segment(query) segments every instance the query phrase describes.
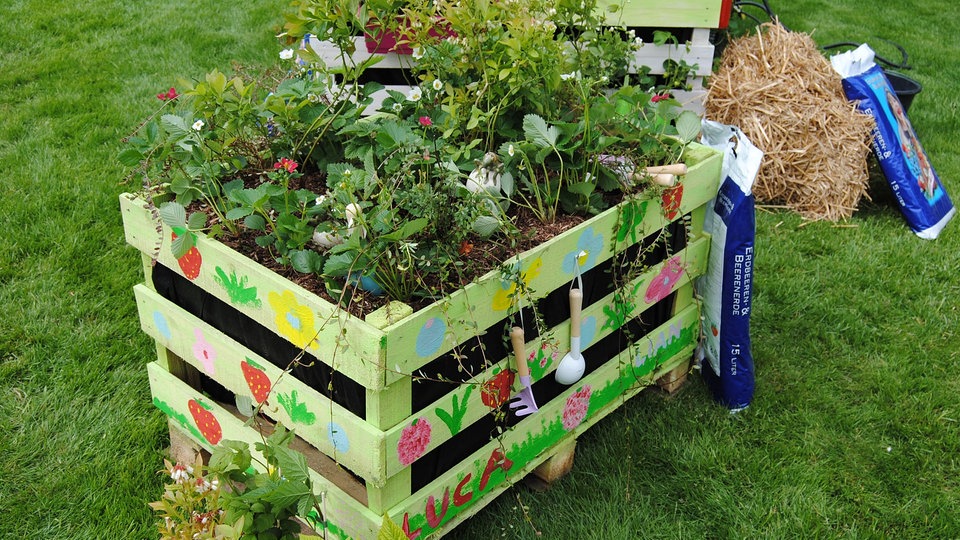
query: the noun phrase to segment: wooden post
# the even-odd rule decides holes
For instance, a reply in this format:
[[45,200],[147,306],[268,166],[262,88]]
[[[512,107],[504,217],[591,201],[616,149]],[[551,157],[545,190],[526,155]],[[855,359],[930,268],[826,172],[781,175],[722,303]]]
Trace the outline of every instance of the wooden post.
[[[386,431],[408,418],[412,413],[412,378],[406,375],[381,390],[366,389],[366,422],[382,431]],[[387,510],[411,495],[412,478],[411,467],[407,467],[388,479],[383,487],[367,485],[367,504],[369,509],[379,515],[384,514]],[[385,328],[414,312],[411,307],[399,302],[390,302],[388,305],[368,315],[364,320],[380,329]],[[381,445],[386,444],[381,439]],[[388,365],[385,369],[391,369]]]

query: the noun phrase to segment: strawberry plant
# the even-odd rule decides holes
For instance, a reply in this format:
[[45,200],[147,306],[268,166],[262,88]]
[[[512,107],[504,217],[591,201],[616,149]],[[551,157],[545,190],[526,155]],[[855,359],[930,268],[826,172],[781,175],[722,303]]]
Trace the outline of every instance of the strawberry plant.
[[304,455],[288,447],[295,434],[278,424],[276,430],[262,441],[255,444],[255,449],[262,454],[264,461],[255,460],[247,443],[238,441],[225,441],[215,449],[210,459],[209,469],[230,489],[224,491],[221,496],[224,512],[223,521],[232,524],[242,537],[251,539],[296,540],[301,529],[297,516],[307,516],[313,509],[323,516],[319,496],[314,493],[313,485]]

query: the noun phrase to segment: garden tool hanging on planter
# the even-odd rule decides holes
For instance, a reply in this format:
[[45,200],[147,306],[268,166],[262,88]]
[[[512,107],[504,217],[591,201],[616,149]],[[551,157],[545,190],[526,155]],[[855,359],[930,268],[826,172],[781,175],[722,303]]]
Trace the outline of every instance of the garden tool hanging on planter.
[[[581,317],[583,294],[583,287],[578,260],[587,254],[581,250],[574,264],[575,270],[575,280],[571,282],[569,294],[570,314],[570,350],[561,360],[555,373],[555,380],[561,384],[570,385],[575,383],[583,376],[585,369],[585,360],[581,353]],[[572,288],[575,281],[578,288]]]
[[520,316],[520,326],[515,326],[511,329],[510,338],[515,358],[516,368],[522,388],[518,394],[511,399],[509,406],[518,417],[529,415],[539,410],[532,391],[532,382],[525,350],[525,336],[523,328],[522,310]]

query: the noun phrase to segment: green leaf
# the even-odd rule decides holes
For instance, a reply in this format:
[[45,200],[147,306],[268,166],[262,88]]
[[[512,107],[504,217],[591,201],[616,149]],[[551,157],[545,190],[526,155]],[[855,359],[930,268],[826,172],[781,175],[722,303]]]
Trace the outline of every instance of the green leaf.
[[487,237],[491,235],[500,228],[500,220],[492,216],[479,216],[474,222],[472,226],[472,230],[481,237]]
[[201,212],[193,212],[189,217],[187,224],[187,229],[196,231],[204,229],[206,227],[207,215]]
[[407,540],[407,536],[403,529],[391,520],[387,514],[384,514],[380,530],[378,533],[377,540]]
[[555,147],[559,132],[557,128],[553,126],[548,126],[545,120],[540,116],[533,114],[526,114],[523,119],[523,128],[525,136],[532,143],[541,148],[551,148]]
[[159,211],[161,219],[166,225],[172,228],[186,226],[186,210],[184,206],[176,202],[167,202],[161,206]]
[[246,206],[242,206],[240,207],[234,208],[228,211],[225,216],[229,220],[234,221],[245,217],[251,215],[253,211],[252,207]]
[[297,507],[301,499],[312,497],[312,492],[307,485],[299,482],[286,481],[281,484],[275,489],[265,494],[262,498],[263,500],[281,508]]
[[172,135],[181,137],[191,133],[185,119],[179,116],[171,114],[166,114],[161,117],[161,123],[166,130]]
[[676,126],[679,138],[685,143],[691,142],[697,138],[701,129],[701,121],[699,116],[691,110],[684,110],[679,116],[676,121]]
[[231,440],[222,440],[214,450],[209,461],[209,468],[214,471],[226,473],[233,471],[245,471],[250,468],[252,459],[250,453],[249,446],[246,442]]
[[171,242],[171,252],[176,259],[181,259],[195,244],[193,234],[181,234]]
[[513,176],[511,172],[505,171],[501,176],[500,181],[501,187],[501,191],[508,197],[512,196],[515,190],[515,181]]
[[309,480],[310,473],[305,456],[300,452],[284,446],[274,448],[276,458],[283,475],[289,481],[306,484]]
[[567,189],[572,193],[581,195],[587,197],[593,192],[596,186],[593,182],[578,182],[576,183],[572,183],[567,185]]
[[329,276],[336,277],[346,276],[349,272],[354,262],[354,256],[349,253],[343,253],[339,254],[331,255],[324,264],[323,269],[323,273]]
[[140,164],[140,163],[145,157],[141,151],[131,148],[127,148],[119,153],[117,159],[123,165],[129,167],[134,167]]
[[[244,220],[244,225],[249,229],[262,231],[266,229],[266,220],[261,216],[257,214],[253,214],[248,216]],[[229,211],[227,216],[229,220]]]
[[308,274],[316,273],[322,270],[324,262],[323,256],[312,250],[294,250],[289,253],[290,261],[292,268],[298,272]]

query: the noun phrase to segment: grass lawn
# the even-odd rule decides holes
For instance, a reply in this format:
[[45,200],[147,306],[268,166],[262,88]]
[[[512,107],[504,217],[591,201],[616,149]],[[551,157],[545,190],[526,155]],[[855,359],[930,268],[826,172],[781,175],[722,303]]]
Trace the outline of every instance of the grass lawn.
[[[884,183],[876,181],[856,216],[845,224],[807,223],[784,211],[759,211],[752,338],[757,370],[757,396],[750,410],[733,417],[712,403],[703,384],[696,379],[672,399],[647,391],[597,425],[580,440],[574,471],[546,492],[512,489],[457,529],[454,538],[633,538],[960,537],[960,280],[960,222],[950,224],[937,241],[918,240],[906,227]],[[0,224],[0,421],[0,538],[154,538],[152,514],[145,503],[160,496],[162,456],[168,442],[164,417],[151,406],[145,364],[156,355],[152,344],[140,330],[131,287],[142,279],[139,253],[125,245],[117,201],[124,172],[115,159],[121,141],[156,105],[155,94],[177,84],[177,77],[198,77],[213,68],[228,71],[233,60],[252,65],[272,61],[279,50],[273,38],[285,0],[260,0],[235,4],[211,1],[146,3],[123,0],[82,2],[13,0],[0,3]],[[794,0],[773,5],[789,28],[812,33],[818,44],[867,40],[886,56],[896,55],[879,37],[900,42],[910,54],[911,75],[925,87],[910,109],[911,120],[948,192],[960,202],[960,40],[960,10],[951,1]]]

